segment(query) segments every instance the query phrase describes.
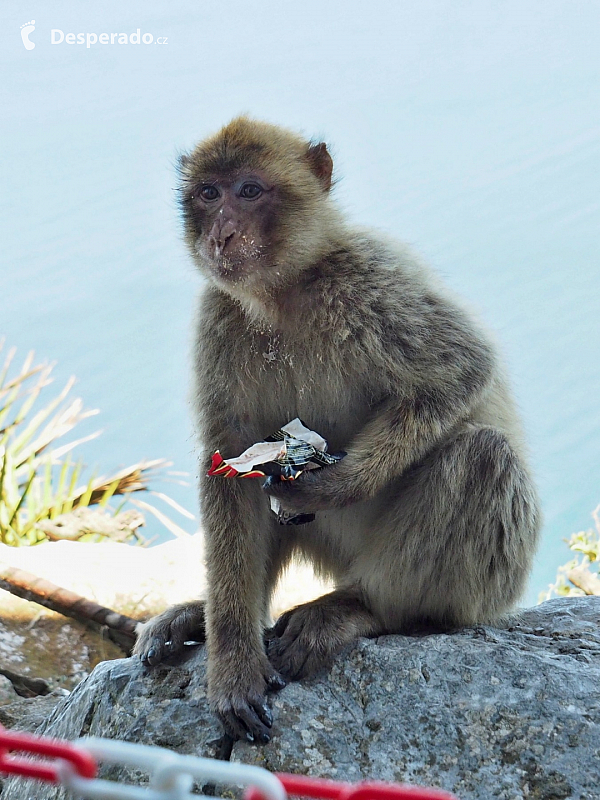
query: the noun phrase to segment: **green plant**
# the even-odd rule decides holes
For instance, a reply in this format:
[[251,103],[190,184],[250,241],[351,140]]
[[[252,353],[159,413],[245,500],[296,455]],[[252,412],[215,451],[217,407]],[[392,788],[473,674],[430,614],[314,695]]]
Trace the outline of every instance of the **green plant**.
[[539,600],[546,600],[553,596],[571,596],[600,595],[600,506],[598,506],[592,514],[595,524],[595,529],[590,529],[573,534],[567,542],[570,549],[576,554],[575,558],[558,569],[556,582],[550,585],[548,591],[542,593]]
[[[151,504],[130,499],[133,492],[148,491],[148,481],[157,470],[170,465],[164,460],[143,461],[104,477],[91,477],[82,485],[83,464],[71,458],[73,448],[100,435],[99,431],[64,444],[56,444],[83,420],[95,414],[98,410],[84,410],[81,400],[68,397],[75,380],[70,379],[60,393],[39,407],[38,401],[43,390],[52,383],[52,364],[34,364],[34,353],[29,353],[17,374],[9,378],[9,371],[16,352],[14,347],[8,352],[0,376],[0,542],[10,545],[35,544],[48,538],[38,525],[44,520],[53,520],[76,509],[94,505],[116,515],[128,500],[152,513],[175,535],[188,535],[185,531]],[[165,494],[149,492],[188,518],[194,517]],[[109,506],[109,501],[118,494],[125,498],[115,510]]]

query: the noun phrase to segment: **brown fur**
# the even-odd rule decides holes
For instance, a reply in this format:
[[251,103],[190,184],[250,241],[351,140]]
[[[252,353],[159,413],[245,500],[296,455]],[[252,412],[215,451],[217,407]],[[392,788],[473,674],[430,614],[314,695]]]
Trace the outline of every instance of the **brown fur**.
[[[240,117],[182,159],[182,204],[188,248],[209,281],[201,297],[195,361],[202,472],[215,449],[230,458],[296,416],[327,438],[331,449],[349,453],[340,463],[272,489],[286,508],[316,513],[315,521],[303,526],[279,527],[257,481],[201,477],[209,585],[206,610],[210,701],[230,734],[267,742],[271,721],[264,691],[286,679],[311,675],[356,637],[434,627],[445,629],[497,619],[519,600],[530,568],[539,530],[538,501],[528,472],[519,424],[495,350],[489,338],[408,249],[371,232],[349,228],[330,199],[331,159],[324,144],[313,145],[280,128]],[[262,640],[269,599],[278,576],[294,553],[301,553],[337,582],[337,591],[287,612],[269,635],[268,657]],[[201,605],[168,610],[145,629],[136,649],[147,663],[156,663],[203,623]],[[256,179],[265,190],[256,202],[239,199],[239,184]],[[221,197],[212,204],[197,198],[205,185],[218,187]]]

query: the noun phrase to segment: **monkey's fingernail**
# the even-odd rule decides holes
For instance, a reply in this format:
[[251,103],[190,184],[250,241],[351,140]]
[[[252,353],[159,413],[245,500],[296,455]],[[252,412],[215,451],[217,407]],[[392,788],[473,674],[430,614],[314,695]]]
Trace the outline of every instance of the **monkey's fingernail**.
[[147,652],[146,656],[146,660],[149,661],[155,657],[156,655],[156,651],[153,647]]
[[254,742],[254,736],[252,733],[248,732],[246,734],[246,739],[250,742]]
[[262,707],[262,713],[261,715],[263,723],[268,727],[272,727],[273,719],[272,713],[268,706],[265,703]]
[[286,681],[281,675],[277,674],[268,679],[268,687],[276,691],[283,689],[287,685]]
[[271,741],[271,736],[267,733],[261,733],[258,738],[259,738],[260,743],[265,744]]

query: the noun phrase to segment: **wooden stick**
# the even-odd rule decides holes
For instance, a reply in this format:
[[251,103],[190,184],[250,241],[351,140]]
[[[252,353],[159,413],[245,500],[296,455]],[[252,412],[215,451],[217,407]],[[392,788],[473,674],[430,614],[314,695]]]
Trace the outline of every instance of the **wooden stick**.
[[600,578],[595,574],[591,572],[587,566],[582,564],[575,567],[567,572],[567,577],[569,581],[582,590],[588,595],[596,595],[600,596]]
[[137,628],[141,623],[127,616],[121,614],[31,573],[0,562],[0,587],[17,596],[36,603],[82,623],[97,630],[107,628],[109,637],[129,654],[135,641]]
[[114,516],[109,516],[106,512],[90,507],[79,507],[70,512],[59,516],[52,520],[40,520],[36,525],[51,541],[67,540],[76,541],[86,534],[98,534],[106,537],[114,541],[123,541],[136,534],[137,528],[144,525],[144,517],[139,511],[133,510],[122,512]]

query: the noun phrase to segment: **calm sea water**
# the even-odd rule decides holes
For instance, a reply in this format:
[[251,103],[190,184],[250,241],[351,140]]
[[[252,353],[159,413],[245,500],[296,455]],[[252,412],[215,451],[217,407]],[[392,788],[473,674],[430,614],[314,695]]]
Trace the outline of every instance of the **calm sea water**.
[[[241,111],[329,140],[336,160],[338,200],[352,218],[411,242],[458,292],[467,297],[495,333],[506,357],[525,422],[545,513],[544,535],[527,599],[532,603],[569,555],[562,538],[591,524],[590,512],[600,501],[600,96],[599,3],[462,1],[287,2],[108,2],[96,7],[58,0],[51,5],[14,3],[2,10],[0,69],[3,192],[0,196],[0,330],[23,357],[32,348],[40,360],[56,361],[57,386],[75,373],[78,394],[103,412],[81,430],[105,429],[101,438],[81,448],[86,461],[101,472],[145,458],[168,457],[194,481],[197,472],[188,400],[190,324],[198,280],[183,250],[174,196],[176,155]],[[51,44],[52,28],[66,34],[135,33],[138,29],[152,44]],[[196,509],[195,488],[163,483],[156,484],[190,509]],[[33,19],[33,50],[23,47],[20,27]],[[157,522],[148,521],[151,532],[164,536]]]

